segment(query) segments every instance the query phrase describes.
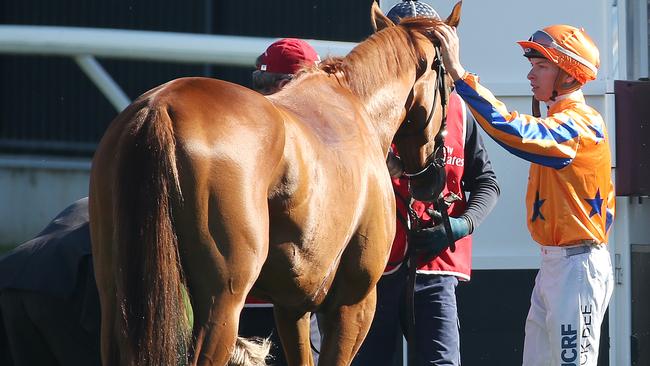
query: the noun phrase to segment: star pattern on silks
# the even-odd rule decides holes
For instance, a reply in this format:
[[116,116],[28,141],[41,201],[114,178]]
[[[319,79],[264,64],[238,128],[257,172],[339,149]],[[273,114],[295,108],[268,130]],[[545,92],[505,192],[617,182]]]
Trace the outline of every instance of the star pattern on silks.
[[613,213],[607,207],[606,210],[606,223],[605,232],[608,232],[613,222]]
[[538,217],[545,221],[545,217],[542,215],[541,211],[541,207],[547,199],[540,200],[539,197],[539,191],[537,191],[536,194],[535,201],[533,204],[533,215],[531,221],[534,222]]
[[584,200],[591,206],[591,211],[588,217],[592,217],[597,214],[601,216],[602,210],[603,199],[600,196],[600,190],[598,189],[595,197],[592,199],[588,198]]

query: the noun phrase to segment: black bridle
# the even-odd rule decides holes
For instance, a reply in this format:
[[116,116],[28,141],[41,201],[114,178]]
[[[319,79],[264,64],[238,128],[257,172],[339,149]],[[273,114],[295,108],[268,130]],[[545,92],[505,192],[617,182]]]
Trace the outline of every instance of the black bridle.
[[[441,98],[442,119],[440,128],[434,139],[434,151],[426,158],[424,168],[415,173],[403,173],[409,180],[409,192],[410,190],[410,182],[415,179],[423,179],[434,173],[436,178],[434,185],[433,197],[437,197],[435,206],[440,212],[447,236],[450,250],[455,252],[455,240],[452,232],[447,208],[448,204],[442,192],[446,183],[446,173],[445,169],[447,157],[447,151],[444,144],[447,131],[446,127],[448,94],[449,94],[446,83],[446,72],[440,58],[440,48],[435,46],[436,54],[432,67],[437,69],[433,101],[432,106],[423,126],[423,131],[427,128],[436,112],[437,100]],[[408,364],[412,365],[416,364],[414,293],[418,254],[414,245],[409,245],[407,257],[409,262],[406,297],[407,319],[407,342]],[[410,218],[410,226],[409,231],[419,230],[423,224],[409,202],[406,202]]]
[[[440,128],[434,139],[434,151],[426,158],[424,168],[415,173],[404,172],[403,175],[409,179],[409,191],[410,189],[410,181],[418,179],[423,179],[434,173],[437,178],[433,190],[436,202],[435,206],[440,212],[446,230],[451,252],[455,251],[455,241],[452,234],[447,209],[448,205],[442,193],[446,184],[446,173],[445,169],[447,157],[447,151],[444,144],[447,131],[447,108],[449,91],[446,84],[446,73],[440,56],[440,49],[436,46],[436,55],[433,61],[432,68],[435,68],[437,73],[435,83],[434,96],[430,110],[423,126],[421,130],[426,130],[430,123],[436,111],[438,98],[441,98],[442,118]],[[417,215],[413,212],[409,212],[411,217],[411,230],[417,230],[421,228],[421,224]],[[406,123],[411,123],[408,119]]]
[[[436,46],[436,56],[431,67],[437,69],[433,101],[428,115],[423,126],[422,130],[426,130],[432,119],[437,109],[437,102],[439,95],[441,99],[442,119],[440,128],[434,139],[434,150],[426,159],[424,168],[418,172],[414,173],[410,173],[404,172],[403,175],[410,179],[416,179],[423,176],[428,173],[431,169],[435,169],[439,171],[444,171],[446,156],[446,150],[444,147],[444,141],[446,134],[447,101],[448,97],[448,92],[446,85],[445,71],[442,62],[439,57],[439,48]],[[406,123],[410,123],[409,119]]]

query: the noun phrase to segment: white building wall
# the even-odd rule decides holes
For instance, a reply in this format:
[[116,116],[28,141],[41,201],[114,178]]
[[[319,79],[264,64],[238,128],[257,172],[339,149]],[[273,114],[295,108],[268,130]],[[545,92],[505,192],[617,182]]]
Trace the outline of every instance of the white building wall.
[[88,195],[88,182],[90,163],[89,159],[67,159],[47,157],[7,156],[0,156],[0,246],[19,244],[33,237],[64,208],[74,201]]

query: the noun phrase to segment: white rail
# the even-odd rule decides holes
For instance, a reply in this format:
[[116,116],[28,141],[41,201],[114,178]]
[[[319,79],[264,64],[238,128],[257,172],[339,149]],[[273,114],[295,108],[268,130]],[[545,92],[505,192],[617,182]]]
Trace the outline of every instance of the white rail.
[[[39,26],[0,25],[0,53],[63,56],[91,55],[104,58],[132,59],[186,63],[205,63],[236,66],[253,66],[255,59],[277,38],[258,38],[252,37],[165,32],[109,29]],[[318,40],[307,40],[322,57],[346,55],[356,43]]]
[[[108,29],[38,26],[0,25],[0,54],[21,54],[51,56],[63,56],[73,58],[83,71],[105,96],[118,112],[130,104],[129,98],[94,57],[106,58],[210,64],[253,67],[256,59],[275,38],[261,38],[234,36]],[[307,40],[322,57],[346,55],[356,43],[318,40]]]

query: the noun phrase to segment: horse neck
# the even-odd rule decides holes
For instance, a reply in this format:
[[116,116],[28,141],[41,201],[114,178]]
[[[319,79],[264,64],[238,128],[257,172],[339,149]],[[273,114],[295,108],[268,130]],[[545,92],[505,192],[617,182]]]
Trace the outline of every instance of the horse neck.
[[343,68],[350,89],[359,99],[364,106],[372,125],[368,127],[377,134],[384,151],[387,151],[404,117],[405,106],[412,91],[413,85],[417,77],[416,69],[420,56],[414,39],[403,30],[393,27],[371,36],[367,41],[361,43],[342,60]]
[[371,126],[371,131],[375,131],[378,137],[383,150],[387,151],[392,141],[404,118],[405,106],[413,87],[413,82],[416,77],[415,65],[401,74],[399,78],[386,78],[384,83],[377,85],[372,91],[364,93],[357,93],[369,117]]

